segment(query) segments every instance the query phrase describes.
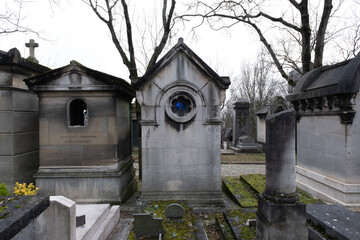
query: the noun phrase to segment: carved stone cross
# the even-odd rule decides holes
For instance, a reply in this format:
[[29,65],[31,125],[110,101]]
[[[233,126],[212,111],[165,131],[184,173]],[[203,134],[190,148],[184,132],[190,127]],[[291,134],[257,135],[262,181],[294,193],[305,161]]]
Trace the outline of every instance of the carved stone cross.
[[25,46],[29,48],[29,54],[30,52],[29,60],[34,62],[38,63],[38,61],[35,57],[35,47],[39,47],[39,44],[38,43],[34,43],[36,42],[32,39],[30,39],[29,43],[25,43]]

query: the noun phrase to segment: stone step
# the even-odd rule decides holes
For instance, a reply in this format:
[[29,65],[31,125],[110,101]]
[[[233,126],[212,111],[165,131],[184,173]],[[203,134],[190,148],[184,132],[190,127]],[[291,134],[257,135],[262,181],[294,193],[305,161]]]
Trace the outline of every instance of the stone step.
[[205,230],[204,227],[203,223],[201,219],[197,219],[194,225],[194,232],[196,239],[201,240],[208,240],[208,238]]
[[85,215],[85,221],[86,221],[85,225],[77,227],[76,230],[76,239],[79,240],[88,240],[92,239],[92,237],[97,231],[103,222],[109,214],[110,210],[110,204],[77,204],[76,207],[76,215],[78,216],[86,214]]
[[91,240],[106,240],[110,235],[113,230],[117,225],[119,223],[120,217],[120,206],[116,205],[117,206],[112,206],[107,217],[106,218],[102,223],[96,232],[92,237]]
[[133,226],[133,218],[120,218],[120,220],[117,226],[116,226],[108,239],[109,240],[128,240],[129,238],[130,232]]

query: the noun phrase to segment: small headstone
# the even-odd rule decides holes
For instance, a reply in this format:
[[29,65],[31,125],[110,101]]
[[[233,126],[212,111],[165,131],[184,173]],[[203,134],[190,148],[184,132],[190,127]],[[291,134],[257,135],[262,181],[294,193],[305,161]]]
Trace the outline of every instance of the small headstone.
[[153,218],[152,214],[142,213],[144,214],[133,214],[134,220],[134,231],[137,237],[153,237],[158,236],[161,234],[165,234],[165,231],[162,225],[162,218]]
[[185,214],[185,209],[179,204],[174,203],[169,205],[168,205],[165,210],[165,215],[168,219],[172,219],[176,220],[176,219],[178,220],[183,218]]

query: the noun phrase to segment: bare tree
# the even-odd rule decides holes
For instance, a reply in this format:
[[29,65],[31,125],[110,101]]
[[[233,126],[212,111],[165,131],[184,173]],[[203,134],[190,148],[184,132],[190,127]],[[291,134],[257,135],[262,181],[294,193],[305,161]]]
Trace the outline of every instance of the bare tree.
[[36,33],[35,31],[23,25],[24,18],[26,18],[22,15],[24,4],[24,2],[20,0],[16,1],[8,2],[6,1],[0,4],[0,36],[3,35],[11,34],[16,33],[25,33],[27,32]]
[[[89,5],[99,19],[105,23],[111,35],[112,40],[122,59],[124,65],[127,67],[131,81],[136,81],[139,75],[139,69],[137,65],[137,55],[142,54],[135,51],[135,42],[132,21],[136,21],[131,18],[128,3],[124,0],[82,0],[88,5]],[[147,69],[151,68],[156,62],[159,56],[162,52],[170,36],[173,25],[173,18],[176,1],[174,0],[163,0],[161,15],[162,16],[161,27],[161,33],[150,33],[156,35],[159,40],[153,47],[152,45],[153,51],[147,63],[143,63]]]
[[268,59],[264,49],[259,54],[256,63],[243,63],[241,66],[241,75],[235,78],[230,88],[229,102],[225,109],[222,112],[225,123],[231,123],[234,102],[239,98],[244,98],[250,102],[249,117],[251,130],[251,134],[255,139],[256,127],[256,112],[272,102],[272,100],[277,96],[284,96],[286,93],[286,83],[275,77],[279,75],[274,74],[274,64]]
[[[176,2],[176,0],[162,0],[161,19],[161,25],[158,32],[158,28],[154,28],[156,31],[149,33],[152,52],[149,57],[146,48],[146,39],[144,31],[140,30],[137,32],[140,34],[141,42],[140,50],[136,52],[136,40],[134,39],[133,24],[136,20],[132,19],[127,1],[125,0],[83,0],[93,11],[100,20],[104,22],[110,33],[112,40],[122,59],[123,63],[127,68],[129,72],[129,77],[132,82],[138,81],[139,73],[139,64],[145,67],[146,70],[151,68],[156,62],[158,58],[164,49],[171,35],[171,31],[174,25],[173,19]],[[141,180],[142,172],[141,138],[141,128],[139,128],[138,134],[139,156],[139,175]],[[136,101],[136,113],[138,124],[140,124],[141,118],[141,113],[140,106]],[[143,56],[147,62],[138,61],[141,54],[143,54]],[[148,27],[145,20],[145,27]],[[138,26],[134,26],[138,29]],[[153,28],[148,29],[153,30]]]
[[[295,84],[289,76],[290,69],[294,69],[300,73],[304,74],[312,69],[312,67],[320,67],[323,63],[325,44],[340,34],[346,27],[342,29],[333,29],[333,31],[328,30],[329,20],[336,14],[343,4],[343,0],[338,0],[335,8],[333,5],[333,0],[326,0],[312,1],[312,6],[309,0],[276,0],[272,1],[252,0],[243,0],[239,1],[225,0],[220,1],[214,4],[209,4],[204,1],[199,0],[189,6],[195,13],[185,14],[180,17],[184,19],[188,17],[202,17],[202,23],[208,22],[213,29],[217,30],[231,27],[239,23],[243,23],[255,31],[271,57],[278,71],[284,79],[286,79],[290,85],[294,86]],[[285,36],[278,40],[273,43],[277,36]],[[321,15],[318,9],[322,9]],[[274,30],[280,31],[274,34]]]

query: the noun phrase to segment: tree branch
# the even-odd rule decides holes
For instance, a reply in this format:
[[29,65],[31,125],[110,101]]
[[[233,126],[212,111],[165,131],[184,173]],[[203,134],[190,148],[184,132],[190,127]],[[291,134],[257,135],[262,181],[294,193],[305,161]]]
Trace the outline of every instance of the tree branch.
[[323,59],[323,55],[325,43],[325,38],[326,30],[333,5],[332,7],[332,0],[325,0],[324,3],[324,8],[322,16],[319,27],[317,33],[316,38],[315,53],[314,68],[321,67],[322,65]]

